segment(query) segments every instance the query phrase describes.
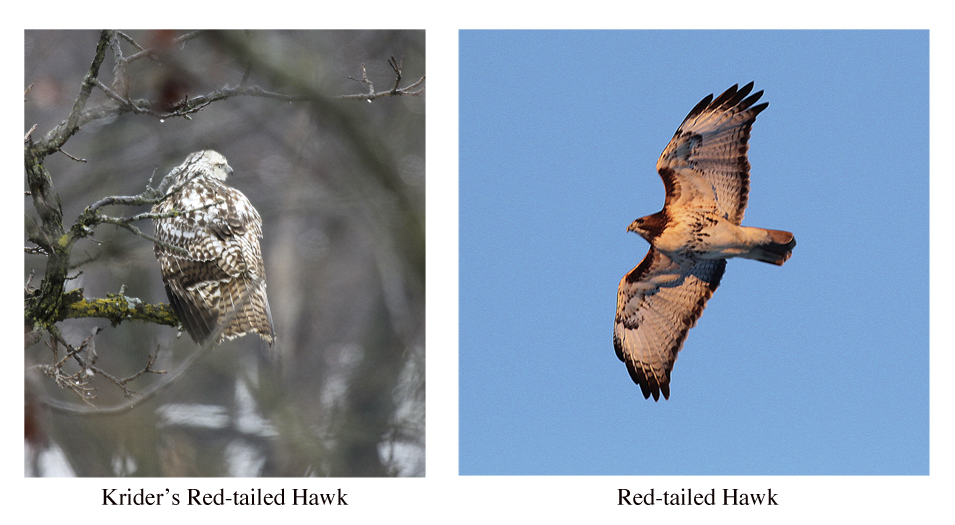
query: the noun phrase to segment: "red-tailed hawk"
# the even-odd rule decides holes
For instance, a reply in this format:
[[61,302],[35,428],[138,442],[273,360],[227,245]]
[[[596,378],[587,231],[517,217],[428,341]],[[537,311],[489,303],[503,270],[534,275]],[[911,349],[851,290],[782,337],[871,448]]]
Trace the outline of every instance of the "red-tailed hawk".
[[[195,342],[202,345],[216,333],[215,343],[256,332],[271,345],[274,337],[271,314],[266,293],[265,270],[260,245],[263,234],[261,217],[244,194],[226,185],[225,179],[233,173],[224,156],[214,151],[206,150],[190,154],[170,175],[164,199],[151,209],[154,214],[176,215],[154,220],[156,238],[164,244],[154,243],[156,257],[160,263],[166,293],[183,326]],[[172,250],[167,245],[185,250],[188,255]]]
[[666,196],[662,211],[635,220],[626,230],[643,236],[652,246],[642,262],[622,278],[619,284],[614,334],[614,345],[617,355],[626,365],[634,382],[640,385],[643,395],[658,400],[661,391],[668,400],[671,370],[689,330],[696,324],[708,300],[719,285],[728,257],[742,257],[779,265],[788,260],[796,243],[791,232],[741,226],[749,191],[748,141],[755,118],[768,104],[753,105],[762,95],[762,90],[750,96],[753,82],[739,89],[734,85],[714,100],[712,95],[707,96],[688,114],[659,158],[656,166],[665,186]]

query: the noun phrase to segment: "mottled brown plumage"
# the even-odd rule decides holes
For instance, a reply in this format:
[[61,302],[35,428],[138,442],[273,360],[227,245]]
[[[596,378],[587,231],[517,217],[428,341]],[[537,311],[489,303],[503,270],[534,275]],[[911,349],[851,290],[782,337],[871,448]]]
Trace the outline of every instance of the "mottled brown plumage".
[[262,235],[262,219],[243,193],[226,185],[225,180],[233,171],[224,156],[214,151],[206,150],[193,153],[173,173],[163,201],[153,207],[152,212],[158,214],[179,213],[174,217],[154,219],[157,240],[184,250],[189,254],[184,255],[161,244],[155,244],[155,254],[160,264],[167,295],[183,326],[197,344],[203,344],[215,335],[215,343],[256,332],[271,345],[275,337],[266,291],[265,269],[260,246]]

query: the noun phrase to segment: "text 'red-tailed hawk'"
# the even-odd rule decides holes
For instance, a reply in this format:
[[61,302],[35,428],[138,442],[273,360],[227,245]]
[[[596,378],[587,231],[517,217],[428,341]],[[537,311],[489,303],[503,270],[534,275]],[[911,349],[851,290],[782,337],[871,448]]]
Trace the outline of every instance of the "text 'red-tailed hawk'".
[[265,270],[260,245],[263,236],[261,217],[244,194],[226,185],[226,178],[233,173],[224,156],[210,149],[190,154],[183,164],[173,170],[163,200],[152,208],[153,214],[164,214],[169,216],[153,220],[156,238],[164,244],[154,243],[155,255],[160,263],[167,296],[182,325],[197,344],[203,344],[215,335],[215,343],[256,332],[271,345],[275,336],[266,291]]
[[613,344],[618,356],[626,365],[634,382],[640,385],[643,395],[658,400],[661,391],[668,400],[671,370],[689,330],[696,324],[708,300],[719,285],[728,257],[742,257],[779,265],[788,260],[796,243],[791,232],[741,226],[749,191],[748,141],[755,118],[768,104],[753,105],[762,95],[762,90],[750,96],[753,82],[739,89],[735,85],[715,99],[708,95],[688,114],[659,158],[656,166],[665,186],[666,196],[662,211],[635,220],[626,230],[643,236],[652,245],[645,258],[619,282]]

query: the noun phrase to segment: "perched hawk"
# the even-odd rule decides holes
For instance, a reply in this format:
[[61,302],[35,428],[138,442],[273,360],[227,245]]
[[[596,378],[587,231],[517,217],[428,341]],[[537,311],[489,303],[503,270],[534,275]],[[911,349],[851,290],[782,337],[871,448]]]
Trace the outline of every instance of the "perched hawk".
[[762,90],[748,97],[754,86],[752,82],[739,90],[735,85],[714,100],[712,95],[707,96],[687,115],[658,160],[657,169],[667,192],[662,211],[635,220],[626,230],[643,236],[652,245],[646,257],[619,282],[613,342],[617,355],[626,365],[634,382],[640,385],[643,395],[658,400],[661,391],[668,400],[671,370],[690,328],[696,324],[708,300],[719,285],[728,257],[742,257],[779,265],[788,260],[796,243],[791,232],[741,226],[749,191],[748,141],[755,118],[768,104],[752,105],[762,96]]
[[[184,327],[196,343],[203,344],[215,334],[215,343],[256,332],[271,345],[274,335],[270,310],[266,294],[265,270],[260,245],[263,234],[261,217],[243,193],[226,185],[226,178],[233,173],[224,156],[214,151],[206,150],[190,154],[170,175],[164,199],[151,209],[154,214],[178,215],[153,220],[156,238],[163,243],[154,245],[156,257],[160,263],[167,296]],[[170,249],[167,245],[185,250],[187,254]]]

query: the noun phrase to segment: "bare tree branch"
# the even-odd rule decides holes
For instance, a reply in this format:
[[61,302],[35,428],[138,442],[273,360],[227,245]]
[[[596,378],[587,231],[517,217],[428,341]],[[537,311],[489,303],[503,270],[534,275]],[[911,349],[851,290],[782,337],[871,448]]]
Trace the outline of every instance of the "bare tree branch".
[[[122,379],[117,378],[100,367],[96,366],[97,356],[93,342],[94,337],[103,329],[95,328],[90,336],[84,339],[78,347],[74,347],[68,343],[59,331],[55,329],[51,331],[51,340],[48,344],[54,354],[54,363],[47,365],[35,365],[34,367],[53,379],[59,387],[71,390],[88,406],[92,408],[96,390],[91,384],[96,375],[100,375],[122,389],[125,397],[132,398],[139,393],[127,387],[128,383],[147,373],[166,374],[166,370],[156,370],[152,368],[158,356],[159,348],[150,356],[144,368],[133,375]],[[66,363],[71,360],[75,361],[79,368],[77,372],[70,374],[64,368]],[[66,354],[62,358],[58,358],[58,348],[60,344],[66,349]]]
[[365,65],[361,64],[362,75],[360,79],[348,76],[349,80],[350,79],[368,86],[369,92],[365,94],[342,95],[338,98],[348,100],[366,100],[370,102],[379,98],[393,96],[417,96],[424,92],[424,88],[416,89],[423,84],[425,80],[425,75],[412,84],[404,88],[399,88],[401,78],[402,67],[401,63],[392,56],[388,61],[396,75],[394,88],[388,91],[375,92],[373,82],[367,77]]
[[[156,49],[145,49],[128,36],[123,34],[124,39],[139,49],[140,52],[130,56],[125,60],[128,62],[133,62],[145,58],[155,58]],[[194,31],[180,36],[171,40],[170,44],[177,46],[183,45],[188,41],[196,38],[201,35],[204,31]]]
[[101,33],[91,65],[85,76],[68,118],[48,133],[35,147],[37,157],[41,159],[59,148],[88,121],[84,121],[84,109],[94,86],[101,65],[105,57],[105,51],[113,35],[112,31],[105,30]]

